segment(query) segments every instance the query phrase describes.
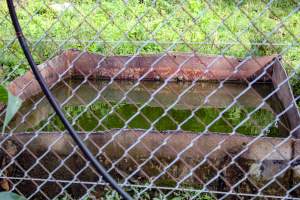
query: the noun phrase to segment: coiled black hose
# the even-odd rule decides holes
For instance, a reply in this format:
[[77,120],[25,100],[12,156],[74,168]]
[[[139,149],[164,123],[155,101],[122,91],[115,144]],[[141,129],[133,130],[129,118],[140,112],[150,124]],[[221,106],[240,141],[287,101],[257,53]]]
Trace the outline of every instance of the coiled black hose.
[[62,122],[69,133],[86,157],[91,163],[97,172],[102,176],[103,176],[104,180],[110,184],[112,188],[116,190],[123,198],[123,199],[130,200],[132,199],[129,194],[124,191],[111,176],[107,173],[106,169],[102,166],[85,145],[76,132],[65,117],[59,105],[46,84],[43,78],[36,65],[29,49],[25,38],[22,32],[22,29],[19,23],[18,19],[13,2],[13,0],[7,0],[7,4],[12,22],[15,29],[16,33],[18,39],[24,54],[32,70],[34,75],[40,86],[45,95]]

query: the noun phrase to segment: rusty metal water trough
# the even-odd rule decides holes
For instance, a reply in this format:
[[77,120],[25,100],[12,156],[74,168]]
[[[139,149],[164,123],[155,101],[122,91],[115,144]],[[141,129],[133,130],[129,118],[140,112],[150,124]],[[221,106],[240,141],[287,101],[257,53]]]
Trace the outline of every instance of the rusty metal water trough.
[[[178,54],[135,56],[115,56],[109,57],[73,50],[68,50],[38,66],[50,88],[61,80],[71,78],[104,79],[160,81],[166,80],[178,82],[195,81],[217,81],[226,80],[238,83],[261,82],[270,82],[277,91],[275,95],[281,103],[281,109],[268,105],[276,113],[284,112],[281,119],[285,126],[289,128],[289,133],[282,138],[256,137],[241,136],[237,134],[207,133],[198,134],[182,131],[171,131],[161,132],[151,131],[141,138],[145,130],[123,130],[115,129],[110,131],[90,133],[86,144],[108,170],[111,166],[112,162],[118,160],[132,144],[140,140],[120,161],[110,173],[121,181],[132,173],[131,183],[146,183],[166,170],[164,174],[154,182],[157,186],[172,187],[191,172],[190,176],[183,181],[181,185],[197,188],[204,187],[221,195],[225,192],[231,191],[230,198],[234,199],[235,192],[244,193],[246,198],[260,191],[263,195],[276,195],[285,194],[286,190],[290,190],[290,195],[300,195],[300,189],[296,186],[300,179],[300,172],[298,156],[300,151],[300,128],[300,117],[284,70],[278,56],[272,56],[260,57],[242,60],[230,57],[201,56],[196,54]],[[67,133],[63,132],[36,133],[32,132],[7,134],[0,136],[2,147],[0,156],[5,180],[9,180],[11,187],[28,197],[32,194],[36,197],[41,199],[46,196],[53,198],[58,194],[62,194],[61,186],[66,186],[66,190],[76,198],[83,194],[98,181],[98,177],[92,169],[88,168],[82,170],[87,163],[79,151],[69,157],[74,148],[74,143]],[[8,87],[13,94],[19,96],[24,100],[30,99],[39,94],[41,90],[31,71],[11,82]],[[73,184],[67,185],[81,169]],[[189,144],[193,144],[188,150],[180,154]],[[80,133],[82,138],[86,138],[86,133]],[[177,159],[169,168],[164,168]],[[59,162],[65,158],[64,166]],[[257,94],[265,97],[258,89]],[[41,191],[37,191],[36,187],[41,187]],[[101,147],[104,147],[102,152],[98,152]],[[37,163],[36,158],[41,158]]]

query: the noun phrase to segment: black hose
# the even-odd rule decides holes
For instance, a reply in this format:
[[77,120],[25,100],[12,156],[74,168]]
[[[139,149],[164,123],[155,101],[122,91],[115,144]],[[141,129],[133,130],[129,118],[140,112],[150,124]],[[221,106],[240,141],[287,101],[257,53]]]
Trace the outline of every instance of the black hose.
[[110,184],[112,188],[116,190],[124,199],[128,200],[132,199],[129,194],[124,191],[111,176],[107,173],[106,169],[102,166],[85,145],[76,132],[65,117],[59,105],[46,84],[43,78],[36,65],[29,49],[25,38],[22,32],[22,29],[19,23],[17,15],[14,7],[13,0],[7,0],[7,4],[12,22],[16,32],[17,37],[28,62],[32,70],[34,75],[47,98],[67,130],[71,136],[77,144],[86,157],[91,163],[97,172],[102,176],[103,176],[104,180]]

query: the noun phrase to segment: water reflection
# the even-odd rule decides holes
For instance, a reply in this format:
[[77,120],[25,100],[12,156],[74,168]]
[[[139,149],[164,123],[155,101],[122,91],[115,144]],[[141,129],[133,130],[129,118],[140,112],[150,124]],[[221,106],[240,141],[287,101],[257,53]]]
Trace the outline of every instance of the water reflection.
[[[181,124],[180,129],[188,131],[199,132],[203,131],[208,124],[211,124],[210,131],[217,132],[232,132],[233,128],[246,118],[247,114],[263,102],[262,98],[268,94],[273,89],[271,84],[263,84],[255,85],[238,98],[248,85],[232,83],[226,83],[223,87],[219,88],[219,83],[206,83],[201,82],[197,83],[190,89],[191,83],[175,82],[169,83],[158,92],[155,92],[162,86],[163,82],[140,82],[137,87],[132,88],[136,82],[124,81],[115,81],[110,85],[105,81],[92,81],[82,84],[82,80],[68,80],[55,87],[52,91],[60,103],[67,101],[64,108],[67,117],[71,120],[86,110],[86,112],[76,120],[75,128],[80,131],[97,131],[123,127],[128,119],[133,118],[126,128],[139,128],[146,129],[150,128],[152,123],[156,122],[153,127],[157,130],[174,130]],[[42,127],[42,131],[56,131],[65,130],[57,117],[49,120],[49,117],[54,111],[45,98],[37,104],[42,96],[38,96],[24,103],[19,114],[11,124],[11,127],[17,127],[17,131],[31,131],[36,130]],[[288,131],[284,123],[273,123],[275,113],[280,111],[281,107],[275,96],[267,101],[258,111],[254,113],[250,119],[245,121],[241,127],[237,129],[237,132],[248,135],[256,135],[260,133],[262,129],[272,122],[272,126],[268,130],[267,134],[272,136],[284,134]],[[222,118],[212,123],[222,110],[234,101],[236,102],[234,106],[225,113]],[[169,111],[166,116],[161,117],[166,109],[172,105],[173,107]],[[140,109],[145,102],[146,106]],[[180,95],[185,91],[187,91],[184,95]],[[139,115],[135,115],[139,110]],[[111,112],[113,106],[115,109]],[[33,106],[35,102],[37,106]],[[87,110],[87,105],[90,105]]]

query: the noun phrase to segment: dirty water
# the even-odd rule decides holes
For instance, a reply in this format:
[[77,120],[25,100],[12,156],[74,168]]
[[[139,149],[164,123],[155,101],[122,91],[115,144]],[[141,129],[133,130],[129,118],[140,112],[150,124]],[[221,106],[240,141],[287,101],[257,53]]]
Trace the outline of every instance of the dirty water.
[[[259,135],[263,130],[264,136],[283,136],[287,134],[288,130],[287,125],[283,122],[275,122],[275,115],[282,110],[280,103],[275,94],[264,103],[263,98],[273,90],[272,84],[266,83],[258,83],[249,88],[246,84],[226,83],[220,87],[220,83],[208,82],[198,82],[193,84],[190,82],[171,82],[165,85],[163,82],[154,82],[146,81],[138,83],[130,81],[115,81],[110,84],[109,81],[97,80],[82,83],[83,80],[65,80],[51,90],[61,104],[65,102],[63,109],[66,116],[73,124],[75,129],[82,132],[89,131],[99,131],[108,130],[116,128],[139,129],[147,129],[151,128],[158,131],[175,130],[181,130],[201,133],[207,131],[222,133],[232,133],[233,131],[245,135]],[[36,131],[59,132],[65,130],[62,124],[45,98],[42,101],[40,95],[23,103],[23,105],[18,115],[9,126],[19,132],[30,131]],[[255,110],[259,105],[260,107],[247,118],[250,113]],[[226,111],[225,110],[229,105],[231,108]],[[232,102],[236,102],[232,106]],[[217,118],[222,113],[221,117]]]

